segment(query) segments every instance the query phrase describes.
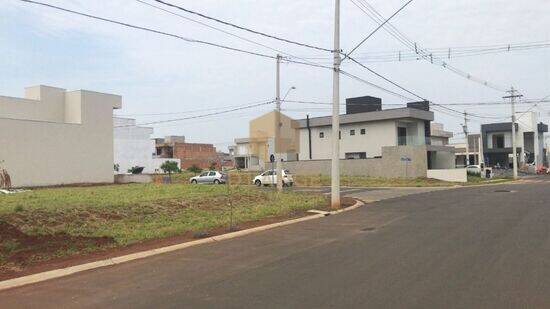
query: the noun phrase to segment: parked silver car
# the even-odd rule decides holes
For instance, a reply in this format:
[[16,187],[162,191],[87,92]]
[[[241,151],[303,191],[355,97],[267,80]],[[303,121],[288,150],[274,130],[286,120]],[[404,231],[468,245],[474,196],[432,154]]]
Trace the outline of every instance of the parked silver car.
[[213,184],[225,184],[227,181],[227,174],[223,173],[224,172],[212,171],[205,171],[200,174],[200,175],[192,177],[189,180],[190,183],[195,184],[202,184],[206,183]]

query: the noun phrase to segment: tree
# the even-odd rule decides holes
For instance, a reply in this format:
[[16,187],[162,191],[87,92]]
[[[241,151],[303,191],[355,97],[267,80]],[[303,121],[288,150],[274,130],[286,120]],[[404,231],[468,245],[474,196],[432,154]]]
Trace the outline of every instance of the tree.
[[168,173],[171,181],[171,174],[174,173],[179,172],[180,170],[176,161],[168,161],[170,160],[166,161],[159,167],[163,170],[164,173]]
[[195,164],[194,164],[188,168],[187,167],[187,171],[194,173],[198,173],[202,172],[202,169]]

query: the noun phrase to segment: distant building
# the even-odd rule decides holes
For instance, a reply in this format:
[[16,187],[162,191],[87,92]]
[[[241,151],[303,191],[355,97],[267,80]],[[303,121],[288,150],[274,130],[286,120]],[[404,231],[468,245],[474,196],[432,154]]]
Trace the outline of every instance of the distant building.
[[156,147],[155,158],[175,158],[180,160],[181,168],[186,169],[194,165],[195,165],[203,169],[207,169],[214,166],[217,170],[221,168],[216,149],[213,144],[191,143],[185,142],[185,137],[181,136],[170,136],[163,139],[156,139]]
[[[533,112],[518,112],[516,115],[516,142],[517,160],[520,166],[527,164],[534,163],[537,165],[542,165],[544,161],[544,135],[548,130],[548,125],[538,121],[537,113]],[[512,122],[505,122],[503,123],[494,123],[481,125],[482,144],[485,162],[488,166],[493,166],[498,164],[501,166],[510,166],[513,164],[512,153]]]
[[466,156],[469,155],[469,165],[478,165],[482,162],[482,158],[480,150],[482,147],[480,139],[481,135],[479,134],[468,134],[469,146],[466,150],[466,142],[460,143],[453,143],[451,146],[455,147],[455,154],[456,156],[455,163],[457,167],[463,167],[467,166]]
[[25,88],[25,98],[0,97],[0,161],[11,177],[13,186],[42,186],[81,183],[110,183],[114,182],[113,167],[113,109],[120,109],[122,104],[121,96],[84,90],[70,91],[60,88],[39,85]]
[[[231,147],[235,161],[235,167],[240,168],[254,170],[266,169],[270,162],[270,156],[275,153],[274,136],[275,138],[275,123],[276,111],[272,111],[250,121],[249,126],[249,137],[235,139],[235,146]],[[285,161],[294,161],[298,159],[299,145],[299,138],[297,128],[297,121],[281,113],[280,118],[281,134],[279,147],[282,159]]]
[[453,137],[453,133],[448,131],[444,131],[444,125],[440,123],[436,123],[432,122],[430,126],[431,133],[430,136],[430,144],[433,145],[448,145],[449,143],[449,139]]
[[[340,159],[357,159],[378,158],[382,156],[384,147],[407,146],[426,146],[426,162],[428,169],[435,168],[454,168],[454,148],[445,146],[448,141],[448,133],[441,130],[435,130],[438,134],[435,139],[436,143],[432,143],[431,134],[431,122],[434,118],[434,114],[430,111],[428,102],[411,102],[404,108],[387,109],[383,111],[380,99],[369,97],[346,99],[346,114],[340,115],[340,132],[338,132],[340,141]],[[332,116],[319,117],[302,119],[298,121],[300,148],[299,160],[327,160],[332,158]]]
[[117,174],[122,174],[127,173],[130,168],[137,166],[144,167],[144,173],[157,173],[162,172],[161,165],[166,161],[175,161],[180,167],[180,160],[176,158],[160,158],[154,157],[156,153],[156,143],[157,139],[150,139],[153,132],[153,128],[147,127],[137,126],[135,119],[122,118],[118,117],[113,117],[114,127],[114,163],[118,168]]

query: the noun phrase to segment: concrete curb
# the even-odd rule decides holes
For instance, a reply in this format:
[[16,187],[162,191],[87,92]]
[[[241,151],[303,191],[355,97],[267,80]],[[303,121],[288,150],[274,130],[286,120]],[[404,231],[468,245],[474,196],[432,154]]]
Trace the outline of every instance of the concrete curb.
[[[40,282],[71,275],[76,273],[108,266],[111,266],[131,261],[179,250],[203,244],[210,243],[235,238],[254,233],[306,221],[325,217],[325,214],[317,214],[309,216],[243,230],[183,243],[131,254],[93,262],[44,272],[7,280],[0,282],[0,291]],[[336,214],[358,208],[365,204],[361,201],[357,200],[356,204],[347,208],[331,212],[328,214]]]

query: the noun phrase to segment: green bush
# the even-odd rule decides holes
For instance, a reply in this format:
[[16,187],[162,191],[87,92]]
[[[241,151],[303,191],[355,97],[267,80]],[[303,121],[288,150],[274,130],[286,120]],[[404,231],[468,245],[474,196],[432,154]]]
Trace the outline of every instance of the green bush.
[[194,164],[188,168],[187,167],[187,171],[194,173],[198,173],[202,172],[202,169],[195,164]]
[[135,166],[129,169],[128,170],[129,173],[136,174],[141,174],[143,172],[144,168],[145,167]]

